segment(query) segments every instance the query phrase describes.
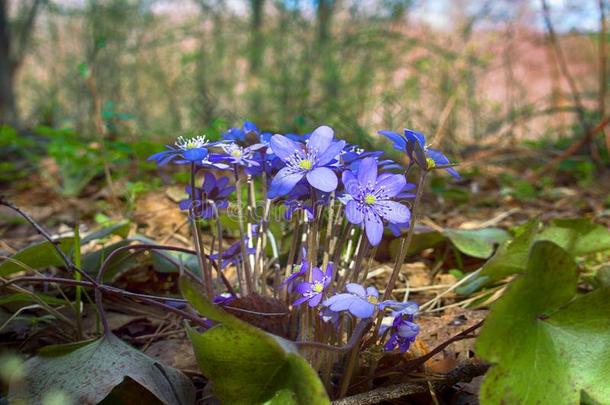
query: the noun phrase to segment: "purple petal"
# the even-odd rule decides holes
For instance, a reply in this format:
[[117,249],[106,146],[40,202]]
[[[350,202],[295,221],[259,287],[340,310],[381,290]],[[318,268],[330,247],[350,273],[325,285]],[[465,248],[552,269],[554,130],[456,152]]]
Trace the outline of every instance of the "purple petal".
[[314,296],[311,299],[308,304],[311,307],[315,307],[319,305],[321,301],[322,297],[323,294],[319,293]]
[[351,223],[357,225],[363,222],[364,216],[362,212],[359,208],[359,204],[353,200],[349,200],[346,206],[346,212],[345,210],[347,220]]
[[317,281],[321,281],[324,277],[325,276],[321,269],[317,267],[314,267],[312,270],[312,279],[314,282]]
[[297,306],[301,304],[310,299],[310,297],[300,297],[300,298],[293,302],[293,306]]
[[385,200],[383,201],[378,201],[375,205],[379,214],[385,219],[390,222],[395,223],[405,223],[410,221],[411,214],[409,210],[406,206],[394,201]]
[[391,131],[383,130],[382,131],[378,131],[379,134],[384,136],[391,140],[393,143],[394,148],[403,151],[407,150],[406,149],[406,141],[404,137],[397,133]]
[[346,286],[346,290],[351,293],[356,295],[362,298],[366,298],[366,292],[363,286],[360,285],[356,283],[348,283]]
[[284,162],[288,160],[292,156],[296,154],[302,157],[303,156],[302,145],[287,138],[287,137],[280,135],[274,135],[270,141],[270,145],[275,155],[279,157]]
[[366,292],[367,297],[370,296],[377,298],[379,297],[379,293],[377,289],[375,287],[371,286],[369,287],[367,287]]
[[424,148],[425,150],[425,143],[426,139],[424,134],[419,132],[408,129],[404,129],[404,135],[408,142],[416,142],[420,144],[423,150]]
[[358,172],[358,180],[361,185],[365,185],[370,184],[374,185],[376,183],[377,175],[377,164],[374,158],[368,157],[362,160],[359,167]]
[[362,299],[352,294],[346,293],[341,293],[343,294],[338,294],[331,297],[326,300],[323,305],[329,307],[333,311],[337,312],[347,310],[352,303],[356,300]]
[[378,177],[375,187],[378,190],[382,190],[383,196],[379,196],[380,198],[385,199],[390,198],[395,196],[402,191],[407,183],[405,177],[400,174],[392,174],[394,175],[385,176],[380,180]]
[[342,181],[347,192],[351,195],[357,197],[359,193],[359,184],[358,180],[351,171],[344,171],[342,175]]
[[369,212],[365,216],[365,229],[367,237],[372,246],[377,246],[380,242],[382,238],[383,232],[383,224],[380,218],[376,214]]
[[338,180],[336,175],[331,169],[324,167],[317,167],[307,173],[306,177],[310,184],[315,188],[324,192],[331,192],[336,189],[338,184]]
[[371,317],[375,309],[375,306],[367,301],[363,300],[357,300],[350,305],[348,309],[351,314],[359,318],[367,318]]
[[330,127],[326,126],[320,126],[313,131],[307,143],[308,150],[317,150],[318,154],[323,154],[327,150],[331,144],[334,135],[334,131]]
[[208,150],[204,148],[192,148],[194,149],[189,149],[184,151],[182,154],[185,159],[191,162],[195,162],[203,160],[208,154]]
[[332,143],[322,154],[318,156],[317,160],[317,164],[320,166],[326,165],[339,155],[347,143],[344,141],[338,141]]
[[307,282],[301,282],[296,286],[295,290],[297,293],[302,294],[311,290],[311,284]]
[[270,195],[275,196],[284,195],[290,192],[299,181],[303,178],[304,174],[303,172],[294,172],[292,168],[285,167],[280,170],[273,179],[270,188]]

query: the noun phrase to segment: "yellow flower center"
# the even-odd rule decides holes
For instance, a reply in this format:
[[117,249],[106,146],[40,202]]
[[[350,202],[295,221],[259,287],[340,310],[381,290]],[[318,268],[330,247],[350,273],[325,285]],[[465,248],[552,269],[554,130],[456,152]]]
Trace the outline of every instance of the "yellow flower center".
[[324,288],[323,284],[319,282],[315,282],[312,287],[312,291],[316,293],[320,293],[322,292]]
[[436,162],[431,158],[427,157],[429,158],[426,158],[427,165],[428,169],[431,169],[435,167],[436,166]]
[[371,205],[375,204],[376,200],[376,198],[375,196],[371,194],[367,194],[364,199],[365,204],[370,205]]
[[242,154],[241,150],[237,149],[236,149],[232,151],[231,154],[234,157],[241,157],[242,155]]
[[373,304],[377,304],[378,300],[378,298],[374,296],[370,295],[366,297],[368,298],[367,299],[369,303]]
[[311,160],[305,159],[303,160],[301,160],[299,164],[300,167],[305,170],[309,170],[312,168],[312,164]]

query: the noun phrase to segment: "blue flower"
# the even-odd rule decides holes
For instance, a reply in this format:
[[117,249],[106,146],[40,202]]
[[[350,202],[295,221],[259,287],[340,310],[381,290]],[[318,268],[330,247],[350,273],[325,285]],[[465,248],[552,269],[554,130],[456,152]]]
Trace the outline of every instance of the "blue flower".
[[392,351],[397,347],[403,353],[407,351],[412,343],[414,342],[420,329],[418,325],[413,322],[413,315],[400,315],[395,317],[391,328],[392,332],[384,347],[385,351]]
[[310,185],[323,192],[332,192],[337,188],[338,182],[337,176],[330,167],[336,165],[335,161],[345,145],[345,141],[339,141],[333,142],[334,131],[329,126],[321,126],[314,131],[305,144],[294,141],[285,136],[275,135],[271,138],[270,145],[274,154],[282,160],[285,165],[276,175],[272,181],[269,192],[270,197],[288,194],[300,180],[305,178]]
[[301,263],[298,267],[297,271],[296,271],[286,278],[280,285],[280,287],[286,285],[289,287],[289,291],[291,291],[291,287],[293,283],[297,278],[305,276],[309,270],[309,263],[307,260],[307,253],[305,248],[303,247],[301,257]]
[[348,293],[337,294],[324,301],[323,306],[328,307],[331,311],[338,312],[347,310],[349,312],[354,316],[360,318],[370,318],[374,313],[378,305],[379,293],[375,287],[367,287],[366,289],[361,285],[354,283],[349,283],[345,286]]
[[[214,260],[222,259],[220,266],[221,269],[225,269],[227,266],[231,265],[237,266],[244,261],[241,252],[241,243],[242,242],[238,241],[234,243],[220,255],[218,253],[209,255],[210,258]],[[256,248],[252,247],[253,248],[249,248],[246,240],[246,254],[253,254],[256,252]]]
[[259,166],[260,164],[255,158],[255,152],[259,149],[263,148],[265,146],[262,144],[256,144],[246,147],[242,147],[234,143],[220,145],[226,154],[224,159],[231,164],[236,165],[248,167],[255,166]]
[[299,305],[305,302],[307,302],[310,307],[316,307],[321,302],[324,291],[329,285],[332,280],[334,264],[331,262],[327,265],[327,269],[325,273],[318,267],[314,267],[312,270],[312,282],[301,282],[296,288],[297,293],[301,294],[301,297],[296,300],[293,304],[295,306]]
[[195,202],[193,207],[193,197],[191,187],[187,186],[185,190],[190,197],[179,202],[179,206],[181,210],[193,210],[192,214],[201,218],[208,219],[215,216],[214,204],[217,210],[226,208],[228,205],[228,196],[235,191],[235,186],[229,184],[229,177],[221,177],[217,179],[212,173],[205,173],[204,180],[201,188],[195,187],[194,196]]
[[302,183],[297,184],[289,194],[284,202],[286,209],[284,216],[286,220],[291,220],[294,214],[302,210],[307,217],[308,221],[312,221],[314,218],[314,212],[312,206],[307,201],[310,193],[308,187]]
[[155,160],[159,166],[162,166],[177,158],[174,163],[181,164],[198,163],[205,159],[209,155],[208,148],[217,145],[219,142],[208,142],[205,135],[187,139],[182,137],[178,137],[175,143],[175,146],[167,145],[168,150],[156,153],[149,157],[148,160]]
[[265,143],[263,138],[267,139],[267,144],[270,133],[261,133],[257,126],[253,123],[249,121],[245,121],[241,128],[231,128],[225,132],[221,135],[224,140],[229,141],[236,142],[242,144]]
[[[405,129],[404,136],[391,131],[379,131],[378,133],[385,136],[393,142],[394,148],[401,151],[405,151],[408,155],[412,162],[416,162],[423,170],[430,170],[437,166],[444,166],[452,163],[444,154],[438,150],[427,147],[425,135],[419,132]],[[460,177],[454,168],[451,167],[444,169],[454,177],[459,179]]]
[[349,222],[356,225],[363,224],[369,242],[374,246],[378,245],[383,235],[383,220],[399,224],[409,222],[410,218],[410,211],[406,206],[391,200],[401,193],[407,184],[404,176],[399,174],[391,174],[385,173],[377,176],[377,165],[374,158],[368,157],[361,161],[357,176],[350,171],[344,171],[342,179],[346,191],[349,197],[346,203],[346,217]]

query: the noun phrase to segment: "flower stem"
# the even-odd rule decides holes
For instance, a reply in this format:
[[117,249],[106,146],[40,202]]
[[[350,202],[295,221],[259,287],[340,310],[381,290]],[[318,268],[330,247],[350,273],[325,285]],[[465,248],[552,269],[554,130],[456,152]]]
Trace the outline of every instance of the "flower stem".
[[[394,264],[393,271],[387,285],[382,298],[382,301],[388,300],[391,296],[394,287],[403,264],[413,237],[415,227],[417,220],[418,213],[422,198],[428,171],[422,169],[416,196],[413,205],[409,226],[406,236],[402,238],[399,253]],[[383,319],[383,312],[380,310],[377,320],[373,336],[373,340],[377,336]]]
[[[195,186],[196,168],[195,163],[191,163],[191,175],[190,179],[191,193],[191,221],[193,237],[193,240],[197,254],[200,270],[201,268],[202,274],[203,286],[208,296],[208,298],[213,299],[214,295],[212,283],[212,277],[204,251],[202,242],[201,231],[199,225],[199,221],[200,217],[197,211],[197,202],[195,192]],[[205,195],[202,195],[202,201],[205,199]]]
[[246,274],[241,274],[241,278],[238,269],[238,277],[244,281],[240,281],[242,288],[242,295],[248,295],[253,289],[252,276],[251,274],[249,258],[248,257],[245,236],[244,220],[241,184],[237,165],[235,165],[234,170],[236,190],[236,199],[238,211],[238,217],[240,237],[240,244],[242,257],[243,271]]

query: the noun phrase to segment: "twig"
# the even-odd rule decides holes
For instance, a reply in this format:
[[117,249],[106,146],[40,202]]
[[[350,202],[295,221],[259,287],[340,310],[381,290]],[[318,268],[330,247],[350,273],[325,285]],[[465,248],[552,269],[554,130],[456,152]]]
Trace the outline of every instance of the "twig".
[[470,363],[459,367],[446,374],[444,379],[432,381],[428,380],[420,382],[410,382],[379,388],[363,393],[337,400],[332,402],[333,405],[363,405],[380,403],[387,400],[395,399],[418,393],[428,393],[431,385],[434,391],[440,391],[457,383],[463,381],[469,381],[473,378],[484,374],[487,370],[489,366],[484,364]]
[[95,279],[87,273],[77,267],[61,248],[59,241],[53,239],[32,217],[10,202],[6,200],[4,196],[0,196],[0,204],[13,210],[25,219],[29,224],[33,226],[36,231],[48,241],[50,242],[61,257],[70,272],[77,272],[94,285],[98,285]]

